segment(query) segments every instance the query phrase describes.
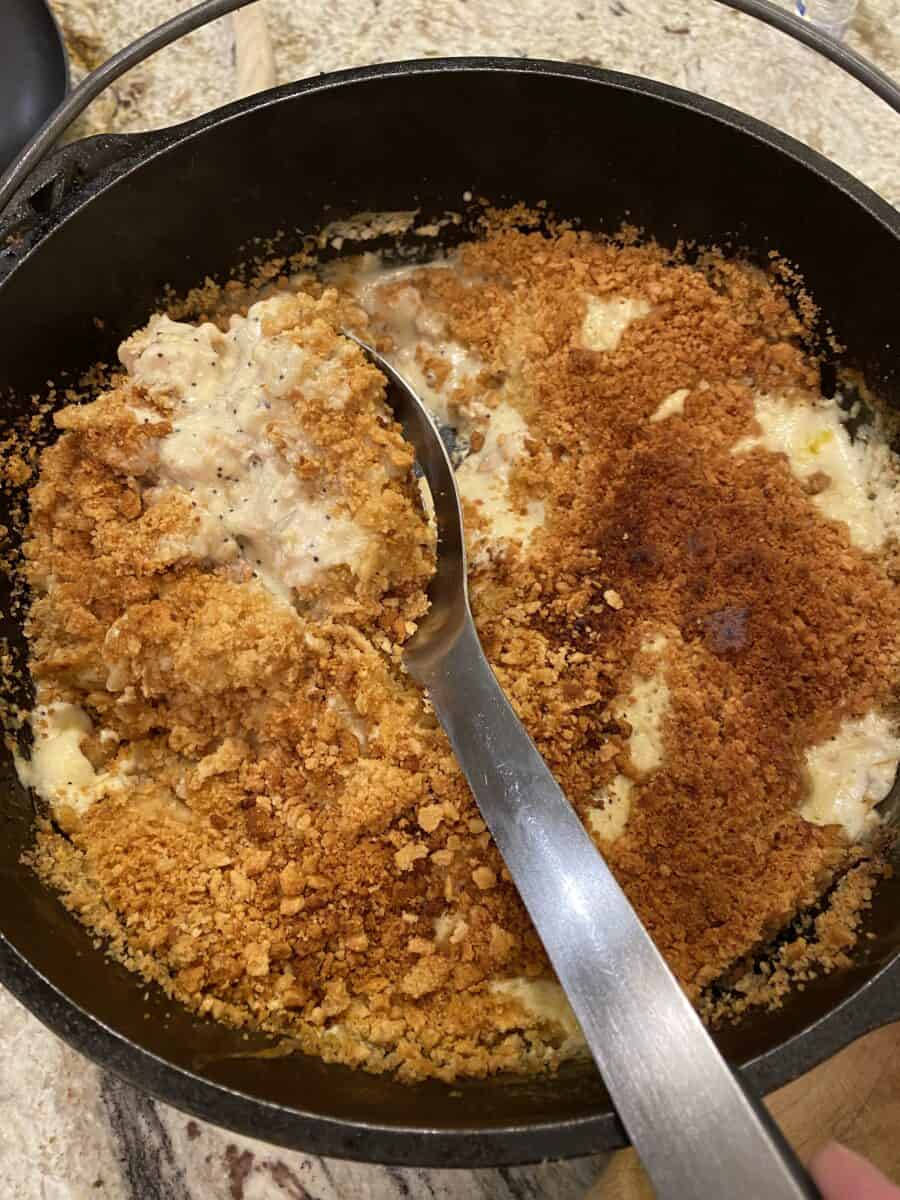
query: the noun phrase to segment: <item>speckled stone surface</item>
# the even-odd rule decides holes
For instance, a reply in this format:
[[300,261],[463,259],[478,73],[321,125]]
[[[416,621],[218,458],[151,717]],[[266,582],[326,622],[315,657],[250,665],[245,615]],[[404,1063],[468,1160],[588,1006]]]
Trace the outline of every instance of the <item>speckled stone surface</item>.
[[433,1171],[366,1166],[283,1151],[191,1119],[169,1107],[155,1102],[84,1060],[46,1030],[7,993],[0,988],[0,1195],[5,1200],[530,1200],[541,1196],[559,1200],[581,1200],[604,1166],[603,1158],[497,1171]]
[[[365,63],[422,57],[488,53],[578,61],[664,81],[714,98],[770,122],[834,159],[894,203],[900,202],[900,118],[836,67],[759,23],[709,0],[569,0],[552,6],[541,0],[303,0],[262,0],[272,40],[279,83]],[[146,129],[182,120],[234,98],[232,21],[225,19],[167,49],[134,70],[94,105],[78,128],[82,131]],[[77,71],[91,67],[146,28],[188,6],[185,0],[51,0],[72,49]],[[896,77],[900,76],[900,0],[860,0],[847,42]]]
[[[719,99],[776,125],[836,160],[895,204],[900,204],[900,118],[833,67],[754,23],[706,0],[580,0],[551,6],[539,0],[283,0],[264,0],[280,82],[366,62],[452,54],[497,53],[576,60],[652,77]],[[583,1198],[608,1164],[601,1158],[499,1171],[423,1171],[361,1166],[281,1151],[197,1122],[152,1101],[89,1064],[51,1035],[12,998],[0,990],[0,1195],[11,1200],[511,1200],[542,1197],[560,1200]],[[198,33],[130,74],[88,112],[77,131],[136,130],[174,123],[233,98],[233,37],[227,20]],[[188,4],[178,0],[52,0],[74,58],[76,74],[96,65],[119,45]],[[862,0],[848,41],[897,77],[900,73],[900,0]]]

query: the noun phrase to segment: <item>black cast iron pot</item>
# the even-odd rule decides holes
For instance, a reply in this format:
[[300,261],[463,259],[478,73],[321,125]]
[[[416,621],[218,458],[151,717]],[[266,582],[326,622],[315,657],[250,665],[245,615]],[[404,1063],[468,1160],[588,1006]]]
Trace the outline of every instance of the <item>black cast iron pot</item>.
[[[365,210],[459,210],[465,190],[502,202],[542,200],[591,229],[614,231],[625,217],[665,244],[681,238],[742,248],[762,264],[774,248],[798,265],[846,350],[843,362],[861,368],[873,388],[900,410],[900,216],[865,187],[801,145],[732,110],[672,88],[602,71],[539,62],[479,59],[427,61],[345,72],[280,88],[159,134],[95,138],[66,148],[46,164],[0,235],[15,235],[0,257],[0,384],[8,416],[22,409],[15,398],[44,388],[46,380],[113,357],[119,340],[146,320],[168,284],[182,292],[208,275],[226,276],[253,238],[283,231],[288,247],[326,221]],[[569,1064],[553,1078],[407,1086],[306,1057],[254,1058],[240,1035],[184,1011],[110,961],[19,860],[32,835],[33,806],[6,763],[0,812],[0,978],[37,1016],[69,1043],[133,1084],[190,1112],[241,1132],[312,1152],[398,1164],[481,1166],[577,1155],[623,1145],[624,1135],[594,1067]],[[900,875],[880,885],[856,963],[795,993],[778,1013],[756,1015],[717,1036],[721,1048],[759,1092],[780,1086],[879,1024],[900,1018]],[[21,632],[6,599],[2,635],[21,646]],[[889,820],[900,823],[900,800],[887,801]]]

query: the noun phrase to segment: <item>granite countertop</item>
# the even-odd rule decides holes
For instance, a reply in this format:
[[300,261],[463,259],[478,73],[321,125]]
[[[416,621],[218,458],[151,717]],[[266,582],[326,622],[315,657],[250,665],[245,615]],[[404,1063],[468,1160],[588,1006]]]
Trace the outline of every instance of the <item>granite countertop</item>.
[[[575,60],[648,76],[706,94],[770,122],[822,151],[900,207],[900,141],[897,116],[836,68],[740,15],[705,0],[577,0],[558,7],[539,0],[340,0],[262,0],[278,82],[362,63],[443,54],[496,53]],[[424,1171],[362,1166],[282,1151],[189,1119],[172,1108],[154,1102],[74,1054],[0,989],[0,1192],[13,1200],[397,1200],[513,1200],[517,1198],[632,1200],[649,1195],[631,1154],[497,1171]],[[900,1115],[900,1026],[875,1033],[777,1096],[775,1110],[800,1151],[808,1151],[833,1132],[900,1178],[900,1154],[893,1148]],[[225,19],[168,49],[124,78],[83,117],[74,133],[139,130],[174,123],[232,99],[236,91],[234,25]],[[76,77],[145,29],[189,5],[183,0],[51,0],[69,44]],[[847,41],[896,77],[900,77],[900,0],[861,0]]]

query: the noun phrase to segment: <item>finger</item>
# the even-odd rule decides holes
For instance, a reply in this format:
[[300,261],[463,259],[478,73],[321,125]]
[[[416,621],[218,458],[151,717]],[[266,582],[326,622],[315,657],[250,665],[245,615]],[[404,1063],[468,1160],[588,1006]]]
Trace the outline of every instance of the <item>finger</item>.
[[815,1155],[810,1164],[810,1171],[825,1200],[900,1200],[900,1187],[896,1187],[879,1171],[863,1158],[836,1142],[831,1142]]

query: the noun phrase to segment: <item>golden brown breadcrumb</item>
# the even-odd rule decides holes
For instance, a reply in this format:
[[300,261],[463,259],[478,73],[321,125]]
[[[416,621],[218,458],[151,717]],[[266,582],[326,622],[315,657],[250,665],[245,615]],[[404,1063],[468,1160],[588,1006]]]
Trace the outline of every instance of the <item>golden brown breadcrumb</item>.
[[[432,550],[400,433],[378,421],[381,381],[361,357],[353,375],[353,429],[340,428],[326,411],[315,417],[321,469],[339,472],[361,517],[382,535],[384,561],[366,582],[339,570],[296,610],[276,603],[256,581],[170,551],[191,516],[179,497],[147,508],[144,497],[162,424],[139,425],[129,413],[136,385],[126,379],[96,403],[59,413],[60,440],[42,455],[26,551],[34,597],[28,634],[42,701],[72,700],[114,737],[86,739],[83,749],[98,770],[129,756],[129,788],[39,831],[31,862],[115,956],[192,1008],[238,1027],[267,1029],[322,1057],[414,1079],[546,1069],[570,1049],[559,1026],[530,1014],[495,982],[549,976],[549,964],[438,725],[399,660],[423,608]],[[895,694],[900,638],[895,587],[882,562],[851,546],[845,526],[826,520],[782,458],[759,451],[736,459],[730,447],[755,430],[753,391],[816,393],[819,376],[801,347],[801,327],[779,286],[759,271],[712,256],[690,266],[652,245],[622,244],[565,231],[551,238],[508,229],[462,247],[451,270],[417,272],[412,285],[484,368],[469,385],[490,409],[504,388],[528,424],[530,439],[509,480],[515,506],[542,499],[547,516],[528,544],[479,557],[470,577],[475,618],[488,656],[511,701],[582,817],[616,774],[632,779],[632,812],[621,838],[599,843],[640,915],[692,998],[752,953],[860,858],[837,827],[818,828],[800,818],[804,749]],[[636,769],[616,699],[645,664],[647,636],[666,635],[669,700],[663,765],[649,774]],[[322,349],[347,322],[389,350],[391,338],[346,295],[307,277],[291,319],[299,332],[314,320]],[[580,337],[586,294],[643,297],[653,308],[606,354],[585,348]],[[845,920],[822,929],[820,963],[834,965],[853,942],[865,887],[841,891]],[[375,462],[373,447],[392,456],[400,472],[374,491],[360,482]],[[683,413],[654,424],[649,417],[675,389],[687,389]],[[484,514],[467,505],[470,537]]]

